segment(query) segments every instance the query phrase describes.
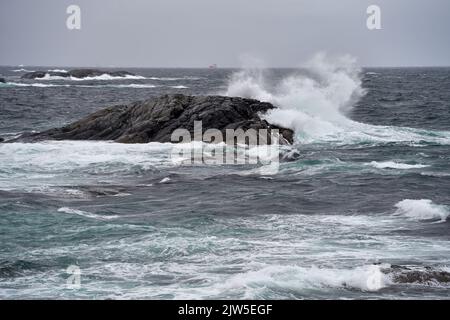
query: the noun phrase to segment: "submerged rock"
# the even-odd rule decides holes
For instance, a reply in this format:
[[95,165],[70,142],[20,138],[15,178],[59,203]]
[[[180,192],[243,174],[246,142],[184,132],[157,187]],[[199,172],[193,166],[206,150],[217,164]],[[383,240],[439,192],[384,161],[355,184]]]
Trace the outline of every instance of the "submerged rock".
[[46,77],[46,75],[56,77],[61,77],[66,78],[73,77],[82,79],[83,78],[91,77],[95,77],[103,75],[107,75],[115,77],[120,77],[133,76],[135,75],[131,73],[126,71],[108,71],[93,69],[75,69],[67,72],[53,71],[37,71],[26,73],[20,78],[25,79],[38,79]]
[[249,129],[267,129],[269,133],[274,129],[278,129],[281,135],[280,144],[293,144],[293,130],[271,125],[259,116],[264,113],[275,108],[272,104],[255,100],[235,97],[211,96],[189,96],[177,94],[163,96],[129,104],[110,107],[96,112],[78,121],[60,128],[52,129],[39,133],[25,134],[18,138],[7,142],[33,142],[45,140],[112,140],[123,143],[171,142],[171,135],[177,129],[187,129],[193,136],[194,128],[194,121],[202,121],[202,133],[209,129],[220,129],[225,140],[226,129],[241,129],[245,131]]

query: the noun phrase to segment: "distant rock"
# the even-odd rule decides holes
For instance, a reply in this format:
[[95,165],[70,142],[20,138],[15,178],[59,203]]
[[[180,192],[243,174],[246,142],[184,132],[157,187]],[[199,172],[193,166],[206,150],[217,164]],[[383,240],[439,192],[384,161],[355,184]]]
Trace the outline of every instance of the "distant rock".
[[131,73],[126,71],[107,71],[95,69],[75,69],[67,72],[53,71],[37,71],[25,73],[21,78],[24,79],[36,79],[43,78],[47,76],[68,78],[70,77],[81,78],[79,79],[90,77],[95,77],[103,75],[108,75],[114,77],[118,77],[135,76]]
[[79,78],[94,77],[104,75],[104,74],[115,77],[120,77],[133,76],[135,75],[131,73],[126,71],[119,71],[107,72],[99,70],[93,69],[74,69],[76,70],[71,70],[65,74],[67,74],[73,77]]
[[219,129],[225,138],[225,129],[267,129],[269,133],[271,129],[278,129],[281,135],[280,144],[293,144],[293,131],[273,125],[262,119],[259,115],[275,108],[272,104],[255,100],[235,97],[211,96],[189,96],[176,94],[163,96],[129,104],[110,107],[94,113],[78,121],[61,128],[52,129],[39,133],[25,134],[18,138],[7,142],[33,142],[45,140],[112,140],[121,143],[171,142],[171,135],[175,129],[186,129],[193,134],[194,130],[194,121],[202,121],[203,132],[209,129]]
[[0,78],[0,83],[6,83],[6,80],[4,78]]

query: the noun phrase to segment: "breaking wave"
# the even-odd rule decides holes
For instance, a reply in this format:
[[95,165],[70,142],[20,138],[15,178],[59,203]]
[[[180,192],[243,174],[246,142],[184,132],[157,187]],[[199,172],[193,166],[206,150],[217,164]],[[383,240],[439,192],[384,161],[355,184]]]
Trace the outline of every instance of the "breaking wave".
[[305,70],[296,72],[273,85],[266,81],[265,72],[270,72],[264,69],[245,69],[235,73],[230,77],[227,89],[224,94],[228,96],[237,96],[256,99],[272,103],[279,108],[268,113],[265,117],[271,123],[293,129],[296,133],[296,143],[334,142],[343,144],[401,142],[412,143],[427,142],[443,144],[450,144],[450,131],[431,131],[402,127],[370,125],[351,120],[348,116],[354,105],[365,95],[365,91],[362,87],[361,70],[357,65],[355,59],[349,56],[330,58],[325,53],[320,53],[307,63]]
[[[38,83],[23,83],[9,82],[4,86],[29,87],[47,88],[56,87],[69,87],[92,88],[155,88],[160,86],[150,84],[117,84],[95,85],[80,85],[60,84]],[[182,86],[171,86],[171,88],[181,88]],[[188,88],[184,86],[182,88]]]
[[58,208],[58,212],[70,214],[73,214],[88,218],[102,220],[110,220],[115,219],[120,217],[116,215],[100,215],[89,212],[76,209],[74,209],[66,207]]
[[445,222],[450,214],[449,208],[444,205],[439,205],[435,204],[432,200],[427,199],[415,200],[410,199],[406,199],[397,203],[395,206],[398,210],[394,213],[397,215],[405,216],[411,219],[420,221],[427,220],[435,220],[441,222]]
[[171,88],[178,89],[188,89],[188,87],[183,85],[177,85],[175,86],[170,86]]
[[123,84],[119,85],[108,85],[102,87],[104,87],[124,88],[153,88],[157,87],[156,85],[148,84]]

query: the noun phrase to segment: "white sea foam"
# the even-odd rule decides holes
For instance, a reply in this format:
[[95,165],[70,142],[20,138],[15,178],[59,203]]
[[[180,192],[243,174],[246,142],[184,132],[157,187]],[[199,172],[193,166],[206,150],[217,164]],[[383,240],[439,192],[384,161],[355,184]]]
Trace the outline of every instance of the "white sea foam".
[[47,71],[50,72],[54,72],[67,73],[68,71],[64,69],[51,69]]
[[64,189],[63,192],[71,196],[82,198],[86,198],[87,197],[86,193],[80,190],[74,189],[70,189],[70,188],[68,189]]
[[171,181],[172,180],[168,177],[166,177],[162,179],[159,183],[166,183]]
[[91,77],[82,78],[70,77],[71,80],[81,81],[88,80],[107,80],[105,81],[112,80],[139,80],[146,79],[145,77],[137,75],[136,76],[132,75],[118,76],[112,76],[107,74],[103,74],[103,75]]
[[[121,88],[153,88],[157,87],[156,85],[148,84],[122,84],[120,85],[106,85],[102,87],[106,87]],[[86,87],[91,87],[89,86],[83,86]]]
[[435,204],[431,200],[427,199],[415,200],[410,199],[406,199],[397,203],[395,206],[398,210],[394,213],[397,215],[405,216],[411,219],[416,220],[437,220],[444,223],[450,214],[448,206]]
[[[109,176],[116,174],[129,175],[138,175],[155,170],[162,170],[182,166],[199,166],[214,165],[214,167],[221,167],[221,163],[216,163],[212,152],[227,152],[236,151],[245,158],[258,156],[259,162],[254,166],[259,166],[270,163],[273,157],[278,154],[276,148],[266,150],[265,146],[250,148],[234,148],[223,144],[211,144],[199,142],[173,144],[171,143],[121,144],[110,141],[46,141],[33,143],[16,143],[0,144],[0,184],[3,188],[16,188],[23,189],[50,184],[55,187],[66,185],[71,183],[75,184],[104,175]],[[251,173],[267,175],[275,174],[278,167],[266,166]],[[169,182],[169,179],[162,179],[161,183]],[[197,159],[198,154],[202,155]],[[67,172],[72,172],[68,176]]]
[[[170,158],[170,152],[173,146],[172,144],[153,143],[143,144],[121,144],[103,141],[63,141],[59,142],[19,143],[0,144],[0,185],[5,188],[14,188],[27,189],[31,187],[50,184],[54,186],[62,186],[82,180],[86,183],[87,179],[105,174],[110,176],[114,174],[138,174],[147,170],[152,170],[156,167],[163,168],[173,167],[174,165]],[[68,176],[67,172],[72,172]]]
[[174,81],[187,80],[191,80],[193,81],[202,79],[201,77],[187,76],[185,77],[150,77],[147,79],[158,81]]
[[227,90],[223,94],[230,96],[237,96],[256,99],[273,103],[280,108],[271,111],[265,117],[269,122],[296,130],[296,143],[333,142],[342,144],[399,142],[410,143],[429,142],[445,144],[450,144],[450,131],[429,131],[409,128],[371,125],[357,122],[348,118],[346,114],[365,93],[361,80],[361,70],[357,67],[356,60],[348,56],[332,59],[322,53],[317,55],[307,64],[308,72],[297,73],[283,79],[277,85],[267,85],[264,69],[246,69],[233,74],[229,81]]
[[[395,278],[389,275],[396,271],[387,264],[373,266],[372,262],[410,260],[419,261],[423,265],[437,265],[447,266],[448,240],[415,236],[407,237],[392,233],[381,233],[377,225],[393,228],[392,223],[380,223],[380,216],[348,216],[349,223],[339,224],[346,216],[299,215],[274,215],[258,215],[257,219],[247,216],[219,215],[193,227],[188,224],[170,224],[166,226],[129,223],[126,218],[119,223],[108,221],[101,223],[73,225],[67,231],[71,233],[96,234],[113,231],[121,237],[100,237],[94,246],[74,241],[59,245],[32,248],[17,258],[43,256],[58,257],[70,254],[85,257],[87,262],[82,269],[84,275],[83,290],[54,290],[61,281],[61,270],[57,268],[44,274],[46,282],[40,281],[42,275],[36,278],[36,274],[5,280],[12,289],[0,293],[0,297],[19,298],[36,297],[52,298],[56,295],[80,299],[96,296],[100,298],[125,299],[260,299],[268,298],[277,299],[309,298],[342,299],[361,298],[365,299],[398,298],[401,289],[403,298],[415,297],[418,288],[415,283],[397,285]],[[427,283],[431,288],[422,292],[428,297],[440,297],[429,293],[435,290],[444,293],[441,283]],[[112,278],[116,280],[113,287],[106,281]],[[241,236],[257,233],[257,237]],[[129,285],[137,282],[143,284],[139,286]],[[400,219],[385,217],[394,222]],[[98,263],[99,259],[110,262]]]
[[58,212],[66,213],[69,214],[73,214],[81,216],[88,218],[100,220],[110,220],[115,219],[120,217],[117,215],[100,215],[89,212],[76,209],[74,209],[66,207],[58,208]]
[[72,77],[53,76],[48,73],[46,73],[44,77],[36,78],[36,80],[74,80],[70,78]]
[[9,85],[19,87],[37,87],[41,88],[62,87],[68,87],[91,88],[135,88],[139,89],[152,88],[158,87],[157,85],[149,84],[117,84],[95,85],[82,85],[60,84],[38,83],[24,83],[10,82],[6,84]]
[[52,84],[34,83],[24,83],[8,82],[7,85],[9,85],[19,87],[37,87],[41,88],[54,87],[66,87],[69,85],[56,85]]
[[87,77],[83,78],[79,78],[71,76],[69,77],[53,76],[48,73],[46,73],[44,77],[40,78],[36,78],[36,80],[52,81],[55,80],[88,81],[101,81],[122,80],[141,80],[146,79],[145,77],[137,75],[136,76],[132,75],[118,76],[112,76],[108,74],[104,74],[97,76]]
[[381,162],[373,161],[367,164],[368,165],[373,166],[373,167],[381,169],[398,169],[400,170],[417,169],[429,167],[429,165],[417,164],[408,164],[391,161]]
[[29,70],[22,68],[18,69],[12,70],[12,72],[34,72],[34,70]]

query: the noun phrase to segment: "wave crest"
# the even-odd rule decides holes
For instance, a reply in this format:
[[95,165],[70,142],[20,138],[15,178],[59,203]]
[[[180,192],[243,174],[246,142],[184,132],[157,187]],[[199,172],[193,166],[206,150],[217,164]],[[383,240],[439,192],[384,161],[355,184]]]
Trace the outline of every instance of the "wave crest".
[[[353,269],[339,269],[321,268],[314,266],[309,268],[297,266],[278,266],[269,266],[259,270],[240,274],[233,277],[227,281],[227,285],[233,289],[241,287],[251,288],[263,286],[267,288],[274,287],[281,287],[295,291],[299,291],[306,288],[311,289],[324,288],[350,288],[370,292],[375,292],[390,285],[390,278],[383,272],[383,268],[390,267],[387,265],[366,265],[357,267]],[[246,298],[254,298],[252,292],[246,292]]]
[[434,204],[432,200],[427,199],[415,200],[410,199],[406,199],[397,203],[395,206],[398,210],[394,214],[405,216],[411,219],[420,221],[425,220],[437,220],[444,223],[450,214],[449,208],[447,206]]

